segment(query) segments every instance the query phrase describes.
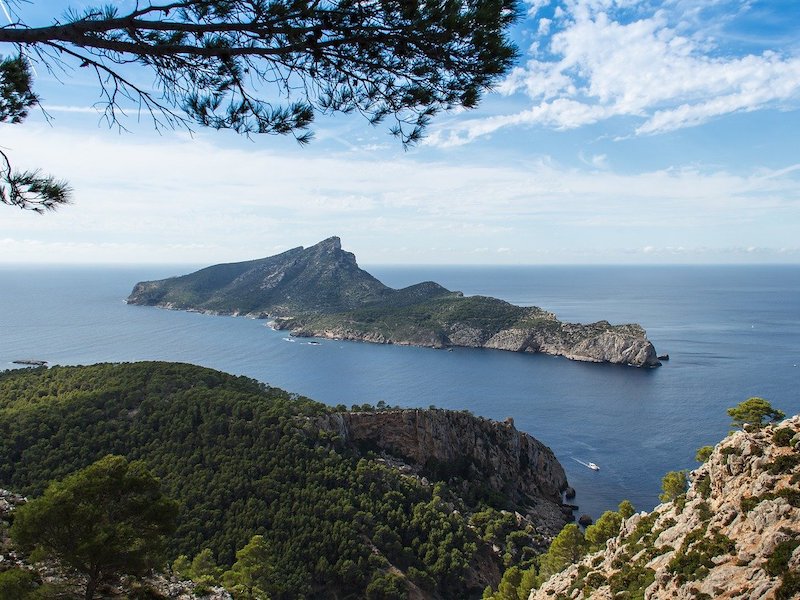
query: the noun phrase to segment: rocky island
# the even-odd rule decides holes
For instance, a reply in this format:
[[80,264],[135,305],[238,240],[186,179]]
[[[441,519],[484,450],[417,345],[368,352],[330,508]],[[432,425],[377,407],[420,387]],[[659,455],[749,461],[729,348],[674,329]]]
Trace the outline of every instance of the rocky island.
[[273,319],[275,328],[291,331],[292,335],[440,348],[456,346],[526,352],[540,352],[582,361],[615,363],[639,367],[660,366],[656,352],[642,327],[636,324],[612,325],[606,321],[587,324],[563,323],[552,313],[537,307],[520,307],[492,297],[464,295],[433,282],[424,282],[400,289],[390,288],[359,267],[353,254],[342,249],[339,237],[332,237],[308,248],[297,247],[277,255],[257,260],[211,266],[184,276],[137,283],[126,302],[132,304],[219,314]]

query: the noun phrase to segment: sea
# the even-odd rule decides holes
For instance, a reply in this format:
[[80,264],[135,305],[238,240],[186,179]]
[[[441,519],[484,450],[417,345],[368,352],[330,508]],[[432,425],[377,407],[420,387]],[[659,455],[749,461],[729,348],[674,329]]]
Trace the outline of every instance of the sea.
[[[69,267],[0,266],[0,368],[13,368],[15,359],[36,359],[64,365],[147,360],[181,361],[245,375],[328,404],[386,403],[406,407],[435,407],[462,410],[493,419],[513,418],[516,426],[552,448],[577,492],[578,513],[597,517],[626,498],[642,511],[658,505],[661,477],[669,470],[694,469],[697,448],[720,441],[731,429],[726,409],[751,396],[762,396],[789,415],[800,412],[800,266],[535,266],[501,267],[366,266],[369,271],[393,288],[433,279],[452,290],[497,297],[519,305],[538,305],[567,321],[588,322],[605,319],[613,323],[639,322],[660,354],[669,354],[670,360],[656,370],[577,362],[558,357],[477,349],[440,350],[342,341],[295,339],[268,327],[265,321],[125,305],[124,301],[135,283],[193,271],[185,266]],[[589,461],[599,465],[599,472],[585,467]]]

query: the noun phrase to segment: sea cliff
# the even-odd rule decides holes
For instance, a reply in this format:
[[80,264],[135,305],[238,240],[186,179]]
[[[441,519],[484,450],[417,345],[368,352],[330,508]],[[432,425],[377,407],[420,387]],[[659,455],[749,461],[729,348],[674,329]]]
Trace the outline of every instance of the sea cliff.
[[[638,367],[654,367],[660,365],[654,346],[647,338],[644,329],[636,324],[612,325],[606,321],[587,324],[563,323],[552,314],[536,307],[527,308],[510,306],[520,311],[517,320],[508,326],[499,325],[493,318],[463,320],[446,315],[433,322],[428,318],[422,323],[411,318],[404,321],[393,316],[379,320],[354,314],[282,318],[276,318],[272,324],[276,329],[290,330],[293,336],[348,340],[376,343],[430,347],[439,349],[453,347],[483,348],[518,352],[541,353],[569,358],[578,361],[619,364]],[[471,297],[463,301],[488,305],[485,315],[491,315],[492,305],[501,301],[489,298]]]
[[373,412],[353,412],[331,413],[315,418],[316,425],[339,435],[344,442],[355,446],[363,451],[371,449],[398,460],[412,472],[433,480],[445,480],[462,495],[470,495],[470,482],[478,482],[480,486],[509,501],[519,510],[524,511],[541,534],[549,538],[557,534],[566,521],[560,494],[567,486],[566,474],[551,449],[529,435],[516,429],[512,419],[500,422],[473,416],[469,413],[437,409],[399,409]]

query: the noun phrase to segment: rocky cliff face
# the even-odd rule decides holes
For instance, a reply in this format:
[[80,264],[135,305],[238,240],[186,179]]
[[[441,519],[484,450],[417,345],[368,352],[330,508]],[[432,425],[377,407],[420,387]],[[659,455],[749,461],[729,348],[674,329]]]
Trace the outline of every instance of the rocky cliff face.
[[[543,353],[586,362],[609,363],[640,367],[653,367],[660,366],[654,346],[647,338],[644,329],[635,324],[613,325],[605,321],[589,324],[563,323],[553,315],[535,307],[527,310],[535,313],[536,319],[521,318],[521,323],[497,330],[491,319],[485,324],[456,321],[430,326],[412,324],[396,327],[383,327],[344,319],[342,323],[331,325],[329,319],[279,319],[274,323],[277,329],[289,329],[296,336],[439,348],[456,347],[484,348],[517,352]],[[540,318],[543,313],[548,318]]]
[[564,470],[549,448],[534,438],[516,429],[511,418],[502,423],[472,416],[467,413],[436,409],[408,409],[371,412],[334,413],[317,418],[316,423],[319,427],[337,433],[344,441],[364,449],[372,449],[401,460],[406,468],[428,477],[447,480],[457,476],[465,486],[470,481],[480,482],[526,510],[543,533],[552,536],[565,524],[565,518],[561,508],[561,492],[568,486]]
[[691,485],[685,497],[660,505],[651,513],[634,515],[624,523],[618,536],[608,541],[605,550],[589,556],[546,582],[530,594],[530,600],[549,600],[584,597],[599,599],[621,598],[620,593],[627,592],[626,598],[697,600],[723,599],[764,600],[800,598],[800,415],[757,432],[736,432],[721,442],[706,463],[691,474]]

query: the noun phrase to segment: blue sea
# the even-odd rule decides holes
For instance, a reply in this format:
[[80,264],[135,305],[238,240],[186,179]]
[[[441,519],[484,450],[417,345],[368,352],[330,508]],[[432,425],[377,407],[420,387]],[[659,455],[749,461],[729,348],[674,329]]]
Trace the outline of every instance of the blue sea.
[[[85,364],[109,361],[164,360],[189,362],[249,376],[332,405],[385,401],[392,405],[462,409],[493,419],[514,418],[517,428],[535,436],[553,449],[578,493],[579,512],[596,516],[627,498],[644,511],[657,505],[661,477],[666,471],[693,467],[696,448],[715,443],[730,431],[726,408],[757,394],[791,415],[800,411],[800,266],[722,266],[366,267],[369,271],[394,288],[429,279],[468,294],[492,295],[520,305],[537,305],[554,312],[563,320],[585,322],[607,319],[613,323],[638,322],[645,327],[659,354],[668,353],[672,359],[659,369],[643,370],[620,366],[581,363],[555,357],[473,349],[438,350],[322,340],[317,346],[270,329],[264,321],[128,306],[123,301],[137,281],[190,272],[192,267],[143,266],[139,267],[0,267],[0,368],[11,368],[13,359],[42,359],[54,364]],[[601,466],[597,473],[580,464],[591,461]]]

